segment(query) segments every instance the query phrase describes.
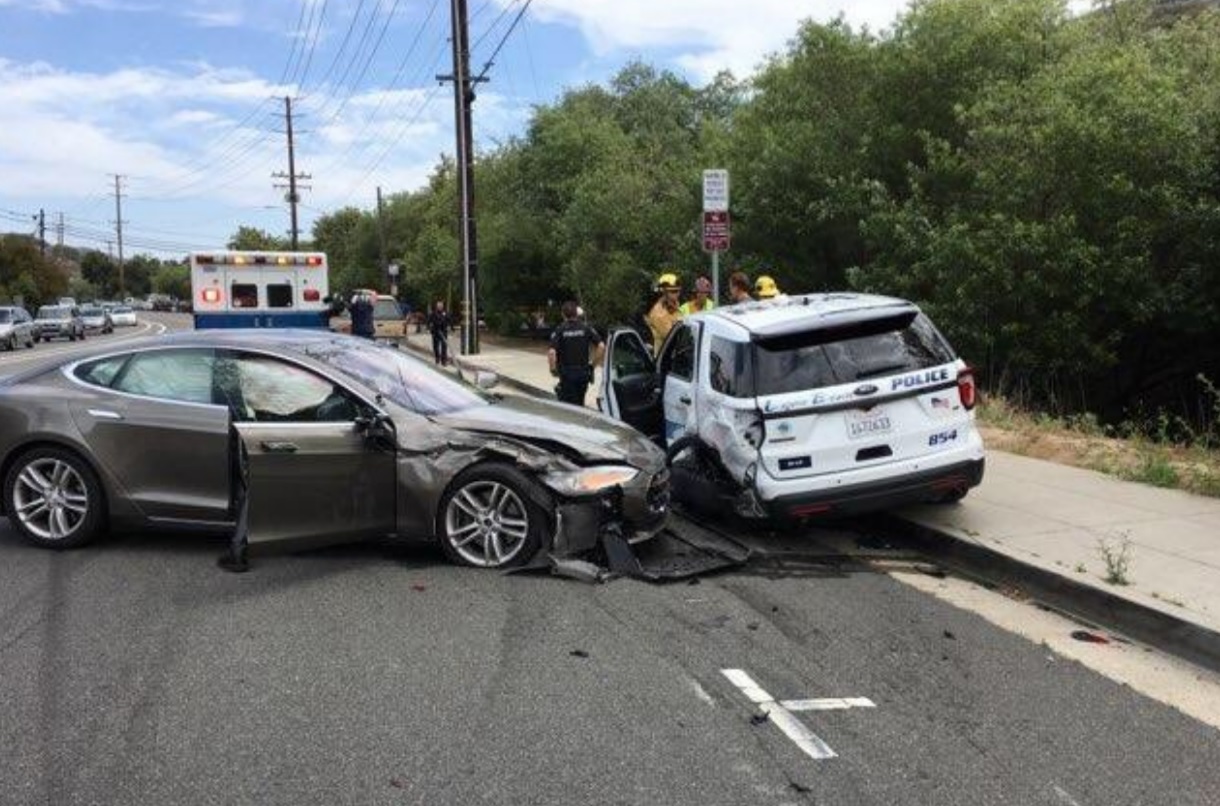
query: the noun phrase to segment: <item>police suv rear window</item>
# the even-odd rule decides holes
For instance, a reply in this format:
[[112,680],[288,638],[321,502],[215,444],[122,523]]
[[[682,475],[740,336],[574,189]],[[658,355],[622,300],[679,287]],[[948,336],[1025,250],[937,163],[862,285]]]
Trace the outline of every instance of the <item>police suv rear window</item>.
[[941,365],[955,360],[955,355],[928,319],[922,314],[905,313],[899,316],[829,328],[818,329],[754,342],[755,395],[766,396],[819,388],[890,375]]

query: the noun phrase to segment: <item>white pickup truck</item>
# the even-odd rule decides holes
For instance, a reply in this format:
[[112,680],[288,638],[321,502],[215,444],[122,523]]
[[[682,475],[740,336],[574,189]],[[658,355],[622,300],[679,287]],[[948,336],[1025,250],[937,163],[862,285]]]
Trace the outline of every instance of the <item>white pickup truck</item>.
[[[976,393],[973,373],[916,305],[898,298],[833,292],[738,304],[689,317],[674,327],[655,359],[636,331],[624,329],[610,332],[598,398],[600,410],[656,438],[668,451],[675,470],[675,493],[682,497],[677,472],[685,468],[691,478],[714,481],[714,490],[744,517],[798,519],[846,515],[926,501],[955,502],[980,483],[984,469],[984,447],[973,418]],[[706,500],[706,489],[693,495]]]

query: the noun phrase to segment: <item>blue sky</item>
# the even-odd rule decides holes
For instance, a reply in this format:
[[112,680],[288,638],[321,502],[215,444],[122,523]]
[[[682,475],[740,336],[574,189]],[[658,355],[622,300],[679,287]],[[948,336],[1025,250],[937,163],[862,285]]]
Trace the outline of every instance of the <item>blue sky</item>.
[[[301,211],[304,232],[317,216],[347,204],[370,208],[377,184],[387,193],[418,188],[442,152],[453,151],[452,91],[433,80],[436,73],[450,72],[448,0],[0,0],[0,186],[0,231],[30,231],[33,214],[46,209],[50,241],[62,211],[67,243],[104,249],[114,230],[113,173],[123,176],[126,251],[176,256],[191,248],[217,248],[243,222],[281,234],[289,227],[286,207],[270,173],[287,170],[282,117],[284,95],[294,95],[298,171],[312,174]],[[884,29],[906,4],[897,0],[533,0],[481,86],[475,109],[475,136],[482,147],[521,131],[532,104],[550,102],[567,87],[604,80],[631,58],[675,70],[698,85],[723,68],[745,77],[769,54],[781,50],[801,19],[829,20],[842,12],[852,24]],[[524,0],[469,0],[474,68],[481,68],[521,7]]]

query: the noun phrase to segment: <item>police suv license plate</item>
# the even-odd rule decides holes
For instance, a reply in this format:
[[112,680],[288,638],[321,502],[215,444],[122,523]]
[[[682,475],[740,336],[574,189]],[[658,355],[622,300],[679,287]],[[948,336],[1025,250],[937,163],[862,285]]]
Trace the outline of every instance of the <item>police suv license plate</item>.
[[892,429],[892,423],[890,417],[880,407],[867,410],[852,409],[847,411],[847,432],[850,439],[862,439],[889,433]]

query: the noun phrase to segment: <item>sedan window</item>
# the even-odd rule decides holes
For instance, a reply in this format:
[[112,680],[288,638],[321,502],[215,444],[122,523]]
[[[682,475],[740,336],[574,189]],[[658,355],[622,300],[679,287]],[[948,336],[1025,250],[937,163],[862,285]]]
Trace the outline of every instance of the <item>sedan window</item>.
[[0,323],[10,323],[13,319],[13,313],[8,310],[0,309]]
[[[241,355],[235,363],[243,417],[259,422],[353,422],[359,414],[360,407],[352,398],[332,382],[298,366],[266,356]],[[232,364],[225,360],[222,375],[227,375]]]
[[214,356],[212,350],[200,349],[150,351],[134,355],[112,384],[112,388],[129,393],[170,400],[209,404],[213,402],[213,374]]
[[120,355],[80,364],[74,371],[75,376],[84,382],[99,386],[109,387],[128,359],[128,355]]

